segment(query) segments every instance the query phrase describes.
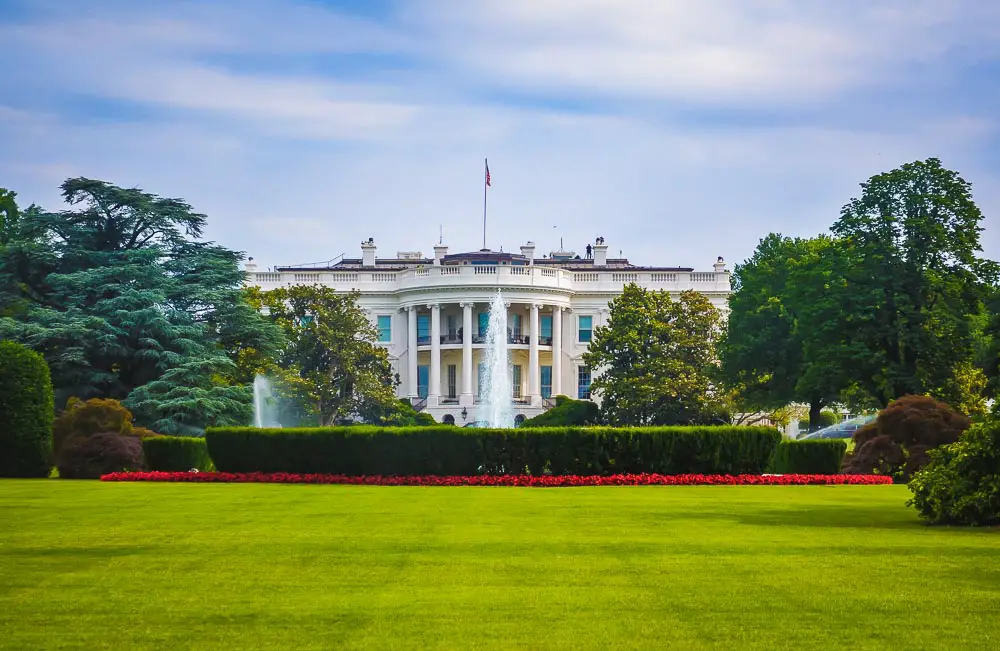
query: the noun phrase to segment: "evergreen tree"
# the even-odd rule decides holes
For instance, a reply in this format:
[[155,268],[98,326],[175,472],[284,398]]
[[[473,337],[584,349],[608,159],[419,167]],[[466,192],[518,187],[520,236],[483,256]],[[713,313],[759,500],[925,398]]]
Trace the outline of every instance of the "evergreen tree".
[[159,197],[136,188],[125,189],[100,181],[76,177],[62,184],[63,196],[70,209],[59,212],[27,211],[20,216],[20,231],[0,254],[0,285],[9,291],[3,298],[9,306],[24,305],[0,321],[0,335],[18,340],[44,355],[50,366],[59,404],[71,396],[115,398],[136,409],[139,425],[156,427],[164,433],[193,433],[210,424],[247,424],[252,395],[234,361],[239,355],[238,345],[266,349],[280,343],[281,333],[242,301],[240,254],[201,240],[207,218],[182,200]]

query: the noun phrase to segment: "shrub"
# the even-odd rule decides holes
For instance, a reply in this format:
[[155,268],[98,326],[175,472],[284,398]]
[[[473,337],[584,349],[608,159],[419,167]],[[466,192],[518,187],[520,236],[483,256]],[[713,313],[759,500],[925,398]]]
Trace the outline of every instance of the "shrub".
[[874,473],[892,476],[897,481],[906,481],[929,461],[928,451],[939,446],[955,442],[961,433],[970,427],[970,420],[952,409],[944,403],[927,396],[905,396],[894,401],[879,413],[875,421],[856,431],[853,437],[855,444],[854,451],[845,457],[843,468],[845,472],[861,474]]
[[776,449],[771,468],[773,472],[783,474],[836,474],[840,472],[841,465],[847,449],[847,441],[842,439],[820,439],[816,440],[782,441]]
[[51,466],[51,451],[50,434],[54,415],[53,392],[49,368],[41,355],[15,342],[5,341],[0,343],[0,477],[48,477]]
[[62,445],[57,454],[57,462],[60,478],[73,479],[95,479],[112,472],[131,471],[141,471],[146,469],[141,442],[138,437],[123,435],[116,432],[103,432],[85,438],[81,437],[71,438]]
[[[70,398],[65,408],[55,420],[52,430],[53,448],[58,456],[61,447],[72,439],[85,439],[97,434],[114,433],[121,435],[134,435],[133,414],[116,400],[95,398],[83,401],[77,398]],[[150,431],[141,430],[140,434]]]
[[781,437],[775,429],[756,427],[709,427],[593,428],[571,427],[498,429],[439,426],[402,428],[367,426],[289,429],[211,428],[205,433],[209,452],[216,467],[223,472],[282,472],[356,475],[453,475],[504,474],[606,475],[619,473],[704,474],[759,474],[766,468]]
[[521,427],[537,427],[597,425],[600,421],[599,407],[594,402],[583,400],[575,400],[563,395],[555,396],[555,406],[539,415],[524,421]]
[[1000,524],[1000,421],[992,420],[974,426],[959,437],[958,441],[929,452],[930,461],[925,468],[915,474],[908,485],[914,496],[907,504],[917,508],[921,517],[935,524],[987,525]]
[[819,417],[817,423],[809,422],[809,427],[810,431],[814,431],[820,429],[831,426],[841,421],[840,420],[836,413],[830,410],[823,410],[819,413]]
[[146,463],[149,469],[155,471],[181,472],[196,469],[200,471],[207,471],[212,469],[212,464],[209,456],[205,438],[195,437],[156,436],[142,440],[142,447]]

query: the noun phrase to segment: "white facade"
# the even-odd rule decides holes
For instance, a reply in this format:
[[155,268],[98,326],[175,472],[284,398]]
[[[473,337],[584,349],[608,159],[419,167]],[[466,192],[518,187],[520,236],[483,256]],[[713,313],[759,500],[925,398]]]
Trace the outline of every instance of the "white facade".
[[601,238],[591,246],[593,259],[560,250],[536,259],[532,242],[521,247],[521,254],[485,251],[448,255],[445,245],[434,246],[434,258],[424,258],[420,253],[401,253],[390,259],[378,258],[375,241],[362,242],[362,257],[323,267],[279,267],[269,272],[259,272],[250,259],[247,283],[266,290],[298,284],[325,285],[340,291],[360,291],[360,304],[380,330],[381,338],[402,381],[398,392],[437,420],[461,425],[477,420],[480,362],[485,356],[482,328],[492,299],[499,289],[507,302],[514,412],[527,418],[547,410],[556,394],[587,399],[589,371],[581,361],[593,330],[607,322],[610,301],[629,283],[674,294],[690,289],[703,293],[723,313],[730,290],[730,276],[721,257],[714,264],[713,271],[696,272],[688,268],[634,266],[624,259],[607,259],[607,246]]

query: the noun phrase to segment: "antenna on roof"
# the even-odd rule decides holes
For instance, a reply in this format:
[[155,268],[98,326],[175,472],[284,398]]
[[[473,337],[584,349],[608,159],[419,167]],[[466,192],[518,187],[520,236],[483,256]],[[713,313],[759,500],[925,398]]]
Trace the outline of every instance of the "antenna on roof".
[[439,244],[443,244],[443,225],[439,225]]

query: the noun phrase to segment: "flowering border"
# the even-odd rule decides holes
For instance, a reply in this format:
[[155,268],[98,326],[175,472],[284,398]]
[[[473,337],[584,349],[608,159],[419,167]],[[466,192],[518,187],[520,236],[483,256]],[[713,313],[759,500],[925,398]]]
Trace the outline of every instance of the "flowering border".
[[652,474],[621,474],[602,476],[554,475],[396,476],[381,476],[377,475],[355,476],[324,474],[275,473],[172,472],[121,472],[104,475],[100,480],[109,482],[134,481],[165,482],[332,484],[375,486],[491,486],[536,487],[627,486],[657,485],[663,486],[720,485],[860,485],[893,484],[892,478],[884,475],[854,475],[846,474],[824,475],[813,474],[717,475],[693,474],[672,475]]

